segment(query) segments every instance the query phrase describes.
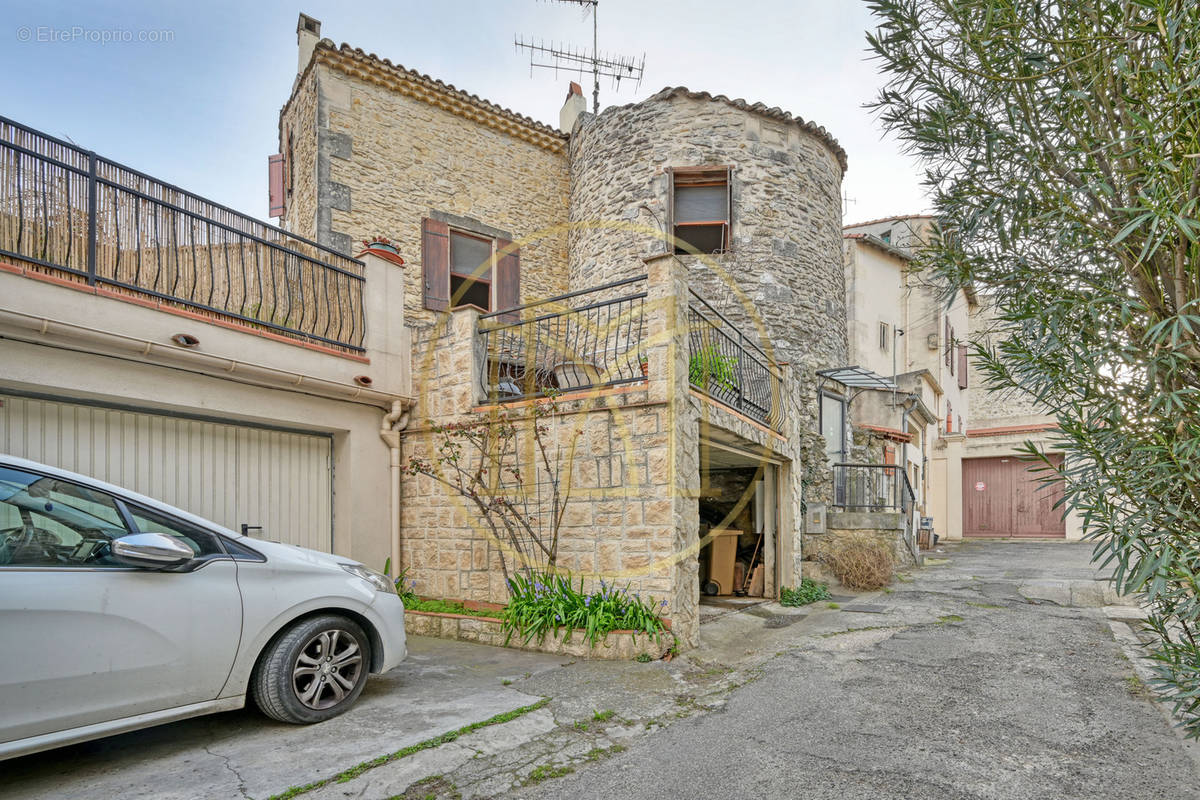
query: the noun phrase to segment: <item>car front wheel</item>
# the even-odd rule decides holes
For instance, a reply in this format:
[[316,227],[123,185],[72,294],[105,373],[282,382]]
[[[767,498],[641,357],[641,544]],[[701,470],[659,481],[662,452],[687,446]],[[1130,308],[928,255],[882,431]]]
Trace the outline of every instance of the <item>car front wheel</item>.
[[288,629],[269,646],[261,658],[251,682],[251,692],[256,705],[268,716],[281,721],[299,724],[320,722],[344,712],[355,702],[366,682],[370,663],[370,642],[361,627],[350,619],[334,615],[323,615],[299,622]]

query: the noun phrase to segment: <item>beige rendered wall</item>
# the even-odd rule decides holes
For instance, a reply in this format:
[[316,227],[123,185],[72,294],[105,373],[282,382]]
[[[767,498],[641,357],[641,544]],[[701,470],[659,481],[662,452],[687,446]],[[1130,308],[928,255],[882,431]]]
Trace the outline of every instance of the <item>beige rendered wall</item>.
[[[885,376],[907,371],[902,353],[906,343],[903,336],[896,340],[894,336],[895,329],[903,325],[904,296],[902,259],[860,240],[844,239],[844,259],[846,270],[848,337],[851,364],[859,365]],[[879,323],[888,324],[887,348],[880,349]],[[893,344],[901,349],[893,363]]]
[[[11,266],[0,271],[0,388],[168,412],[174,411],[220,419],[328,433],[333,436],[334,551],[380,568],[390,549],[388,452],[377,434],[386,408],[411,392],[409,341],[402,314],[391,311],[403,297],[404,270],[373,257],[365,260],[368,290],[364,296],[367,329],[365,357],[351,357],[177,309],[169,312],[149,301],[133,302],[126,296],[79,284],[32,278]],[[176,333],[189,333],[200,341],[195,348],[181,348],[170,341]],[[354,381],[358,375],[370,375],[374,386],[368,390]]]

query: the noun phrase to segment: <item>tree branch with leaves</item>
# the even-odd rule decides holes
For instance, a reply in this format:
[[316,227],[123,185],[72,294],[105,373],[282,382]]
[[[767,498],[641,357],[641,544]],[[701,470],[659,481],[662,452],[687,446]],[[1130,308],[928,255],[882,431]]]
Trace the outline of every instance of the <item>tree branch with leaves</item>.
[[429,422],[432,452],[428,457],[411,456],[403,469],[409,476],[428,476],[467,501],[497,545],[507,587],[514,573],[543,574],[556,571],[561,528],[572,490],[572,470],[580,429],[571,429],[554,396],[528,406],[523,417],[504,409],[472,415],[463,420],[447,423]]
[[1057,468],[1034,445],[1026,444],[1027,456],[1040,460],[1043,480],[1065,482],[1067,505],[1080,513],[1101,561],[1112,566],[1122,591],[1142,593],[1150,609],[1159,688],[1174,699],[1191,735],[1200,738],[1200,588],[1200,101],[1200,4],[1186,0],[1096,0],[1067,3],[1032,0],[872,0],[878,27],[867,40],[887,81],[874,105],[885,127],[922,161],[941,233],[921,262],[952,291],[972,284],[995,309],[999,329],[990,347],[978,342],[973,353],[992,390],[1025,392],[1057,418],[1065,461]]

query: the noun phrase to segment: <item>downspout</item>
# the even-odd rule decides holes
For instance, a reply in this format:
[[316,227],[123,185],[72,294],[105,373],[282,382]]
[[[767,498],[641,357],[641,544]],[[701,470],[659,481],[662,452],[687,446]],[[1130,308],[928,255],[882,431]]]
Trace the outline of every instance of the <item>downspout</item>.
[[401,460],[400,435],[409,422],[409,414],[401,400],[394,400],[390,412],[384,415],[379,433],[381,438],[390,451],[389,463],[391,484],[390,491],[390,563],[392,567],[392,579],[400,573],[401,501]]

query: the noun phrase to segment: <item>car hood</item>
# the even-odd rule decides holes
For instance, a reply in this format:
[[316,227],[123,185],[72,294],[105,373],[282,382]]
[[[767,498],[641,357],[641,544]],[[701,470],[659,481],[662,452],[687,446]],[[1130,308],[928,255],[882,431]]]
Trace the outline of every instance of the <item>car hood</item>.
[[360,562],[350,558],[322,552],[299,546],[239,535],[238,540],[261,552],[270,559],[277,559],[294,563],[312,566],[327,567],[331,569],[340,569],[342,564],[359,564]]

